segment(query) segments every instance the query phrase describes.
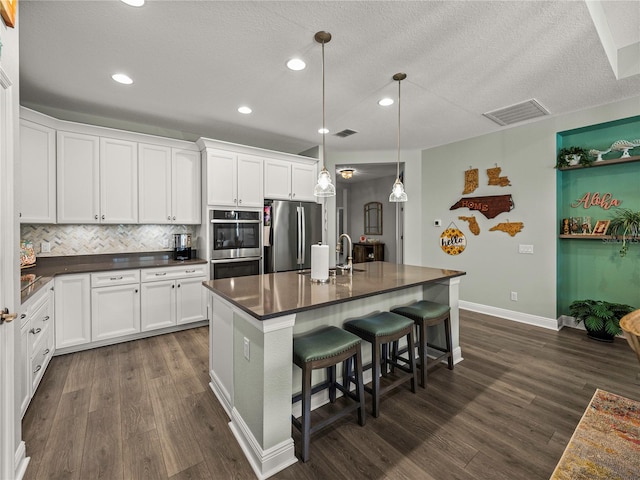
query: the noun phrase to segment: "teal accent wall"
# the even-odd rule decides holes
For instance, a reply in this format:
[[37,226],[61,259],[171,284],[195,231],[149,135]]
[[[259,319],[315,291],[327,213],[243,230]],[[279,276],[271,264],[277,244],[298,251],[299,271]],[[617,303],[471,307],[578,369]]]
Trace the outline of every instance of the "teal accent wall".
[[[619,256],[620,244],[612,241],[576,239],[558,239],[557,258],[557,301],[558,315],[568,315],[568,306],[572,301],[589,298],[628,304],[640,309],[640,243],[631,244],[625,257]],[[570,170],[558,171],[557,196],[557,226],[559,234],[562,218],[590,216],[592,225],[598,220],[609,220],[617,208],[640,210],[640,161]],[[557,148],[576,146],[591,149],[606,150],[616,140],[634,140],[640,138],[640,116],[558,133]],[[618,208],[614,206],[607,210],[596,206],[585,209],[581,205],[577,208],[571,207],[588,192],[603,194],[608,193],[622,202]],[[622,156],[620,151],[603,156],[604,160]],[[640,147],[630,152],[631,156],[640,155]]]

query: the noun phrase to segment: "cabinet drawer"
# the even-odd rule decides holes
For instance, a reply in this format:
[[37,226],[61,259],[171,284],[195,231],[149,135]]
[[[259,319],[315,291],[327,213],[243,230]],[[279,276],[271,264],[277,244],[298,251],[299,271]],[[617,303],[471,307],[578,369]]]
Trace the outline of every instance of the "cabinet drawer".
[[144,269],[141,272],[141,282],[149,282],[172,279],[206,276],[208,272],[207,273],[208,264],[199,264],[197,265],[193,265],[174,267],[168,267]]
[[31,351],[33,352],[35,346],[44,335],[50,330],[49,325],[51,322],[51,304],[47,302],[35,311],[31,317],[31,324],[28,332],[29,336],[29,340],[31,347]]
[[54,347],[53,334],[53,329],[49,328],[44,332],[45,336],[32,357],[30,367],[31,367],[32,389],[34,393],[38,385],[51,358],[53,354]]
[[140,279],[140,270],[135,269],[133,270],[127,270],[113,271],[94,273],[91,274],[91,288],[107,286],[139,283]]

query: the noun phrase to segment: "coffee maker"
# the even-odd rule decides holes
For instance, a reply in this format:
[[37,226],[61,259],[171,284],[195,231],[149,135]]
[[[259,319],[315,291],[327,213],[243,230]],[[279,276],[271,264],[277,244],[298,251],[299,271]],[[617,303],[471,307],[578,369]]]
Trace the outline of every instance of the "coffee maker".
[[191,259],[192,252],[191,249],[191,234],[174,234],[174,260],[187,260]]

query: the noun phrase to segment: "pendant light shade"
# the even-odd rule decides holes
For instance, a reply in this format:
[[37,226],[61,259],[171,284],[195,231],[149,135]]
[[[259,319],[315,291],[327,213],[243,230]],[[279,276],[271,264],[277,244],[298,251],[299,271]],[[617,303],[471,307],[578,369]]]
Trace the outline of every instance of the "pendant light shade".
[[393,185],[391,193],[389,197],[389,202],[406,202],[408,199],[407,195],[404,189],[404,186],[400,179],[399,167],[400,161],[400,133],[401,131],[400,126],[401,92],[401,81],[407,78],[405,73],[398,73],[393,76],[393,80],[398,81],[398,121],[397,144],[397,177]]
[[318,177],[318,182],[314,189],[314,196],[319,197],[331,197],[336,195],[335,187],[332,183],[329,171],[326,169],[324,160],[325,156],[325,138],[326,134],[325,121],[325,69],[324,50],[325,44],[331,40],[331,34],[327,32],[322,31],[315,33],[314,40],[322,45],[322,143],[321,160],[320,164],[322,167]]

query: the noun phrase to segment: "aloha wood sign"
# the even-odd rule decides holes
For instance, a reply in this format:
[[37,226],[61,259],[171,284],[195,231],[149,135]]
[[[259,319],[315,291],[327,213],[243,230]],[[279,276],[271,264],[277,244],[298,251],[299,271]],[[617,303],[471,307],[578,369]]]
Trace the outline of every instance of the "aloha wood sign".
[[615,199],[611,193],[605,193],[601,196],[599,192],[590,193],[592,192],[587,192],[579,199],[574,203],[570,204],[572,208],[579,208],[581,205],[584,209],[588,209],[592,207],[599,207],[605,210],[619,206],[623,200]]

